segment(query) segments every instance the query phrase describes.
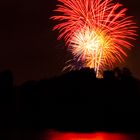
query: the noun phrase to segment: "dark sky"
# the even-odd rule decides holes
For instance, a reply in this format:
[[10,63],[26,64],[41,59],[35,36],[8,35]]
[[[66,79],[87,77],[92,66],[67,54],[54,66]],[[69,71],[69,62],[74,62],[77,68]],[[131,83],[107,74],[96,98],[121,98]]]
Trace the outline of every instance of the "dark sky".
[[[58,33],[51,30],[55,23],[48,18],[53,14],[52,10],[54,9],[56,4],[56,0],[1,0],[0,3],[0,71],[6,70],[8,69],[12,71],[14,78],[14,84],[20,84],[28,80],[38,80],[44,78],[51,77],[60,74],[65,62],[70,58],[70,54],[66,50],[62,41],[58,41],[56,40]],[[135,46],[129,53],[129,57],[126,59],[126,63],[123,65],[128,67],[136,77],[140,78],[140,46],[139,48],[140,40],[139,42],[140,37],[138,37],[137,41],[134,42]],[[118,0],[122,3],[129,9],[129,15],[133,15],[138,25],[140,25],[140,0]]]

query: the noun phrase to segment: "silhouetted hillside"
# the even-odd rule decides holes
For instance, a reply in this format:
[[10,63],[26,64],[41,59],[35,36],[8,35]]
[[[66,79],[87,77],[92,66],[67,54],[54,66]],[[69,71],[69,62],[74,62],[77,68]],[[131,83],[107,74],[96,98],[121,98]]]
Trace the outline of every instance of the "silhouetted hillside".
[[21,129],[29,129],[38,130],[49,129],[51,128],[66,131],[70,130],[73,131],[104,131],[135,132],[140,130],[140,92],[139,88],[140,86],[140,82],[132,76],[131,72],[126,68],[121,70],[118,68],[114,69],[114,71],[105,71],[103,75],[105,77],[100,79],[96,78],[94,70],[86,68],[78,71],[72,71],[61,76],[50,79],[46,79],[38,81],[29,81],[17,87],[13,87],[12,82],[12,77],[10,73],[4,74],[6,73],[0,73],[1,90],[3,94],[1,94],[2,99],[1,106],[3,110],[1,122],[4,124],[1,126],[23,130]]

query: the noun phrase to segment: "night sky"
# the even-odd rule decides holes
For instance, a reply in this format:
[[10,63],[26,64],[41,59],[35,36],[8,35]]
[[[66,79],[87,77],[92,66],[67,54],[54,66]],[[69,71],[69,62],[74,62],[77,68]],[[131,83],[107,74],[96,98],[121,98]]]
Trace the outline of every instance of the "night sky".
[[[57,37],[58,33],[57,31],[52,31],[52,28],[55,24],[55,22],[49,19],[54,13],[51,11],[56,8],[56,0],[1,0],[0,3],[0,71],[7,70],[7,69],[12,71],[14,79],[14,84],[20,84],[28,80],[37,80],[52,77],[60,74],[64,66],[66,61],[72,57],[67,51],[63,41],[57,41]],[[140,79],[140,46],[139,48],[140,41],[140,37],[137,37],[137,41],[134,41],[135,48],[128,52],[128,57],[123,65],[129,68],[132,72],[134,76]],[[129,9],[127,14],[134,16],[134,20],[136,21],[138,26],[140,25],[140,0],[119,0],[119,2],[123,3],[125,7]],[[140,34],[140,31],[137,32]]]

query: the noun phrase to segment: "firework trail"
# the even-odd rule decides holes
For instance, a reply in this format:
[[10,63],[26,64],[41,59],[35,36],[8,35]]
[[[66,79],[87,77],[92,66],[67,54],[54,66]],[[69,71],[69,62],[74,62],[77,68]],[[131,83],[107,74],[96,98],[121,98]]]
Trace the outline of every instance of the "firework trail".
[[[58,39],[64,38],[69,50],[73,55],[74,59],[74,62],[77,61],[77,64],[80,63],[82,64],[82,67],[87,67],[94,68],[96,72],[97,77],[99,77],[103,70],[113,68],[116,63],[124,61],[124,56],[128,56],[124,50],[129,49],[133,46],[130,42],[131,40],[135,40],[137,26],[133,21],[131,16],[126,16],[127,9],[122,6],[121,4],[117,3],[113,3],[113,0],[58,0],[60,3],[54,11],[57,12],[57,15],[50,17],[55,20],[60,22],[53,28],[59,30],[59,34]],[[71,66],[73,69],[76,65],[71,64],[67,67]]]

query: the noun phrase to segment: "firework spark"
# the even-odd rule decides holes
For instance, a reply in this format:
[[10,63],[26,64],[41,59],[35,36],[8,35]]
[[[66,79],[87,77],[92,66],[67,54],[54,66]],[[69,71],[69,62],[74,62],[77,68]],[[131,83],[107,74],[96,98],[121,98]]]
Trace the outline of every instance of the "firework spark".
[[135,40],[137,26],[133,21],[131,16],[126,16],[127,9],[122,7],[122,5],[118,3],[113,3],[113,0],[58,0],[60,3],[55,11],[57,15],[52,17],[52,19],[56,20],[61,22],[55,26],[54,30],[58,29],[60,34],[58,39],[64,38],[66,44],[73,55],[78,64],[78,62],[82,62],[82,67],[87,67],[94,68],[98,77],[101,74],[103,70],[112,68],[116,63],[124,61],[124,56],[128,56],[127,55],[124,48],[129,49],[133,46],[130,42],[130,40]]

